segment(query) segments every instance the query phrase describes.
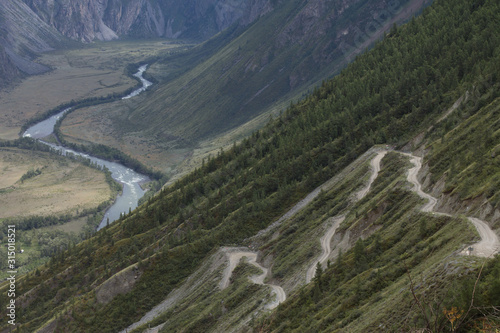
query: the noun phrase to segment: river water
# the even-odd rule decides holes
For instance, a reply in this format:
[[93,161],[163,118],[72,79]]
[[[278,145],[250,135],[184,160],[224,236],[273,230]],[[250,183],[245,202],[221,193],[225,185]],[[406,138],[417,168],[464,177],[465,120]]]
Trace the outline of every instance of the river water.
[[[119,182],[123,185],[123,190],[114,203],[106,212],[104,217],[97,229],[98,231],[106,225],[109,218],[109,223],[118,219],[121,213],[128,213],[129,209],[136,209],[139,199],[144,195],[145,191],[140,187],[140,183],[148,180],[147,176],[138,173],[133,170],[115,162],[111,162],[82,153],[73,150],[68,148],[43,141],[42,139],[52,134],[56,123],[65,113],[72,109],[68,108],[55,115],[28,128],[23,135],[23,137],[31,137],[59,151],[63,155],[72,154],[84,157],[89,159],[94,163],[100,166],[106,167],[111,173],[112,178]],[[134,76],[138,77],[142,81],[142,86],[128,95],[121,99],[127,99],[138,95],[152,85],[151,82],[143,78],[143,74],[148,65],[142,65]]]

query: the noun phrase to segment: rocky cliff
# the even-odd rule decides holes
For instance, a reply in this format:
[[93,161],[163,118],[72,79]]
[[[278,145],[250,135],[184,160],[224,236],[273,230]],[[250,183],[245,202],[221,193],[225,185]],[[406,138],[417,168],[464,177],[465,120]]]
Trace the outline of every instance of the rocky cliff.
[[110,0],[22,0],[47,23],[69,38],[84,42],[89,42],[95,40],[110,40],[122,37],[132,37],[139,38],[156,37],[206,39],[241,19],[243,23],[248,23],[270,9],[267,0],[192,0],[188,1],[170,0],[134,0],[128,1]]

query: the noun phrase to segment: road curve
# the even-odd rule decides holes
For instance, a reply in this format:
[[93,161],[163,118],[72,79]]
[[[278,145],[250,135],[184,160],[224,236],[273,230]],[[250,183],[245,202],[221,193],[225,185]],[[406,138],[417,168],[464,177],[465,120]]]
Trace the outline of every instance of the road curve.
[[[489,226],[486,222],[474,217],[467,217],[470,222],[475,226],[481,238],[479,242],[471,246],[472,250],[471,252],[468,247],[461,252],[463,254],[473,255],[481,257],[488,257],[492,256],[500,250],[500,242],[498,237],[494,231]],[[411,154],[399,152],[402,154],[410,157],[410,161],[414,164],[413,168],[409,169],[407,180],[414,185],[414,191],[421,197],[429,201],[421,208],[421,212],[430,212],[441,215],[452,216],[450,214],[435,212],[434,209],[437,203],[437,199],[430,195],[422,191],[422,186],[418,179],[417,175],[422,166],[422,158]]]
[[[408,170],[407,180],[414,185],[414,191],[421,197],[428,200],[428,201],[421,209],[422,212],[433,212],[434,208],[437,203],[437,199],[430,195],[422,191],[422,187],[419,181],[417,176],[422,166],[422,158],[420,157],[405,153],[400,153],[410,157],[411,162],[415,166]],[[448,214],[443,214],[446,215]]]
[[361,189],[357,194],[357,199],[360,200],[366,196],[370,189],[372,184],[377,177],[378,177],[378,173],[380,172],[380,163],[383,157],[387,154],[387,150],[382,150],[384,151],[379,151],[375,157],[371,160],[370,164],[372,169],[372,173],[368,182],[365,188]]
[[345,219],[345,215],[333,217],[334,223],[321,238],[320,241],[322,249],[322,254],[314,264],[310,266],[306,274],[306,283],[308,283],[313,279],[316,270],[316,266],[318,262],[323,265],[328,258],[331,252],[331,248],[330,246],[331,240],[336,231],[339,226]]
[[471,246],[473,250],[470,254],[482,257],[489,257],[495,254],[500,251],[500,242],[498,237],[495,232],[492,231],[488,224],[481,220],[473,217],[468,217],[469,221],[473,223],[477,230],[480,235],[481,239],[479,242]]
[[[320,239],[322,249],[322,253],[320,257],[311,265],[307,271],[306,276],[306,284],[310,282],[313,278],[315,274],[317,263],[324,265],[331,253],[331,248],[330,246],[332,238],[340,224],[344,221],[346,215],[341,215],[333,217],[333,224],[327,231]],[[357,202],[366,196],[370,189],[372,184],[377,177],[380,170],[380,163],[383,157],[387,154],[387,150],[383,150],[378,152],[376,156],[371,160],[370,164],[372,169],[372,173],[368,182],[366,186],[356,193],[355,197]]]
[[234,270],[242,258],[245,257],[247,258],[249,263],[261,270],[262,270],[262,274],[253,276],[249,278],[253,283],[261,285],[267,285],[272,288],[273,292],[276,296],[274,300],[266,306],[269,309],[273,309],[286,300],[286,295],[284,291],[281,287],[277,285],[269,284],[264,283],[264,280],[268,273],[268,269],[260,265],[257,261],[257,253],[248,251],[244,251],[239,249],[227,248],[223,248],[228,258],[229,263],[224,271],[223,276],[219,285],[221,290],[225,289],[229,284],[229,280]]

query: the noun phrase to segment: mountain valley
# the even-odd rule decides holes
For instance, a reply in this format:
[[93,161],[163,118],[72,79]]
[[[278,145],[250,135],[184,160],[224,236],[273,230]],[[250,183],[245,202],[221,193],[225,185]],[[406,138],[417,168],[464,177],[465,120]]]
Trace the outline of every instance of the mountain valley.
[[[248,0],[175,1],[171,0],[112,1],[73,1],[17,0],[0,6],[0,56],[4,87],[0,92],[0,191],[2,243],[8,244],[7,226],[16,225],[18,266],[7,267],[7,254],[0,261],[4,278],[15,268],[15,299],[8,295],[14,282],[7,280],[0,285],[2,309],[15,302],[15,329],[21,332],[496,332],[500,327],[500,6],[495,0],[386,1]],[[139,206],[98,231],[92,227],[103,218],[105,202],[122,188],[99,168],[81,159],[70,161],[29,138],[18,138],[27,126],[70,106],[75,107],[58,122],[48,142],[65,144],[93,155],[97,153],[146,172],[151,179],[143,187],[149,189]],[[21,16],[34,15],[50,49],[27,51],[26,46],[12,47],[14,30],[1,15],[15,6]],[[125,93],[137,87],[133,74],[139,65],[147,65],[146,77],[155,83],[137,97],[121,100]],[[51,70],[43,74],[25,72],[11,53]],[[0,332],[13,330],[12,317],[3,315]],[[19,37],[31,31],[20,29]]]

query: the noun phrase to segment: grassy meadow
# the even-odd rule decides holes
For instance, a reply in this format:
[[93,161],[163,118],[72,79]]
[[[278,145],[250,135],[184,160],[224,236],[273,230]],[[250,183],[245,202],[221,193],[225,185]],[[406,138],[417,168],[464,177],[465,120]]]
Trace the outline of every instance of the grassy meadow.
[[[74,214],[81,210],[95,208],[100,204],[113,198],[115,194],[106,182],[105,175],[99,171],[62,157],[57,158],[53,155],[43,152],[29,151],[13,148],[1,148],[0,153],[0,204],[2,208],[0,212],[0,218],[23,217],[34,215],[47,216],[47,215]],[[40,174],[22,181],[23,176],[31,170],[38,170]]]
[[[112,201],[116,196],[116,190],[112,189],[103,172],[74,161],[47,152],[35,151],[9,147],[1,147],[0,152],[0,220],[2,226],[8,223],[17,225],[16,242],[16,261],[18,271],[22,273],[30,271],[47,261],[51,255],[72,243],[76,243],[82,238],[93,211],[102,210],[101,206]],[[42,220],[46,218],[54,220],[63,219],[66,223],[39,228],[28,228],[26,221],[31,219]],[[0,267],[4,267],[6,259],[4,255],[0,260]],[[0,240],[5,237],[6,230],[0,230]],[[7,273],[2,269],[0,278],[4,278]],[[46,225],[52,223],[45,220]]]

